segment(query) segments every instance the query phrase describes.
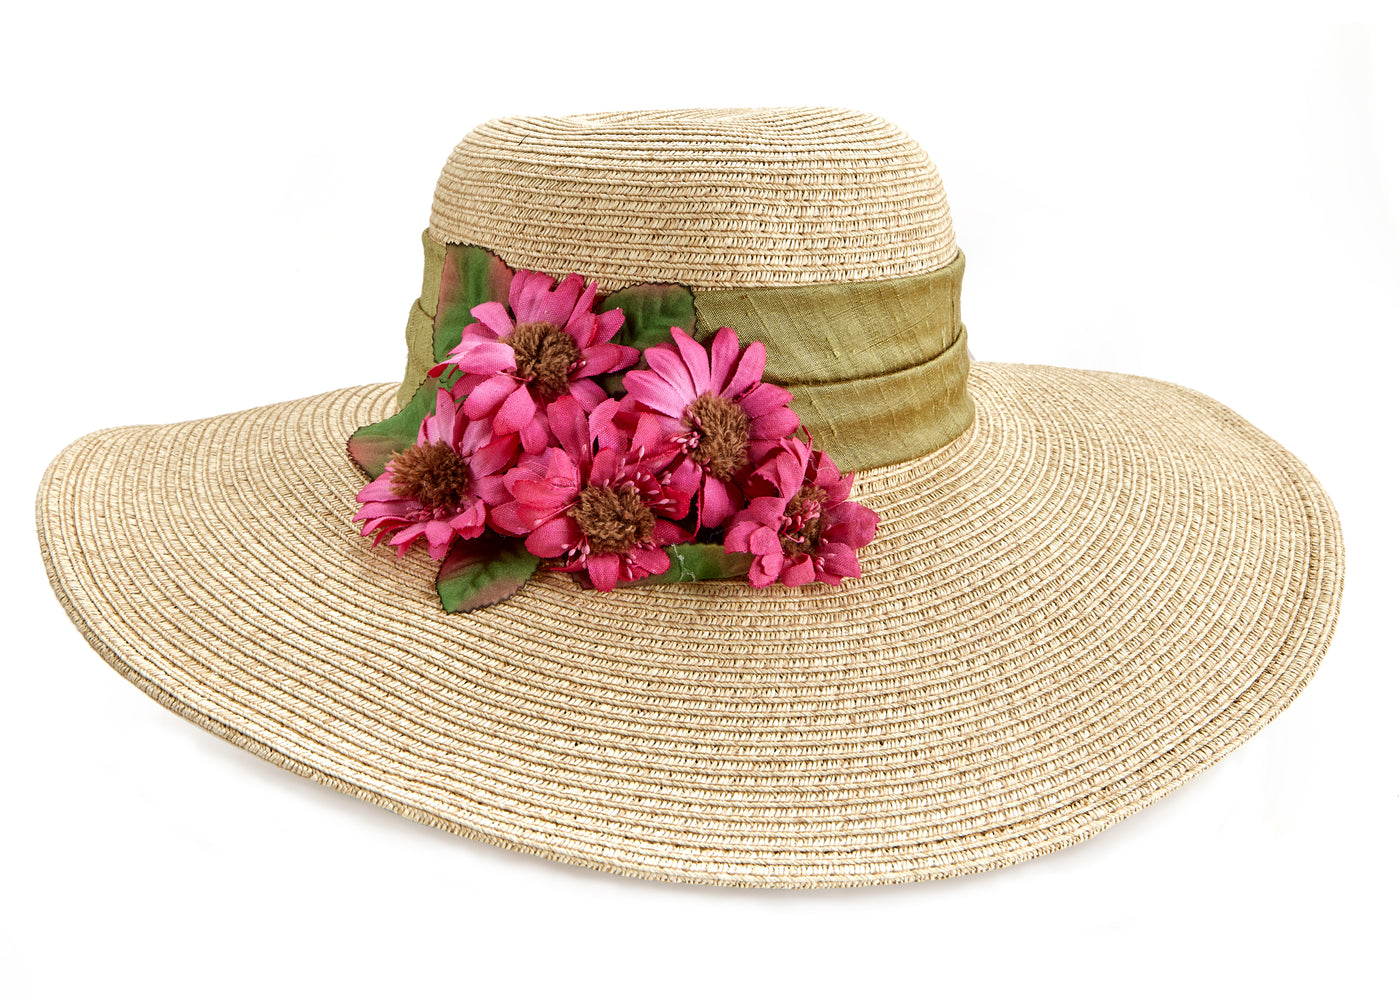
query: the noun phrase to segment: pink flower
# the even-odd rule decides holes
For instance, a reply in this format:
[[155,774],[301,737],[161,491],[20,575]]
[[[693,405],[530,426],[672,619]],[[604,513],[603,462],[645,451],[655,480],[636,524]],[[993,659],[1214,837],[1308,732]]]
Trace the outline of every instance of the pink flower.
[[392,457],[384,472],[358,492],[357,500],[363,504],[353,521],[365,520],[362,535],[375,534],[375,545],[387,538],[401,556],[420,538],[426,542],[430,556],[439,559],[445,557],[455,537],[470,539],[481,535],[487,524],[488,508],[509,499],[501,469],[513,460],[518,447],[515,437],[494,437],[489,422],[469,422],[446,390],[438,390],[436,411],[425,418],[419,430],[417,444]]
[[675,345],[661,344],[644,351],[650,369],[630,371],[623,377],[631,409],[656,413],[667,435],[680,447],[682,456],[671,481],[678,488],[699,496],[699,522],[704,527],[720,526],[741,507],[743,496],[738,485],[745,468],[798,428],[799,420],[788,406],[793,396],[780,386],[761,382],[767,352],[762,343],[752,343],[740,355],[737,336],[731,328],[719,328],[708,351],[680,328],[672,328]]
[[550,274],[523,270],[514,274],[508,296],[509,308],[495,301],[480,304],[470,312],[478,320],[464,329],[461,342],[449,352],[449,359],[428,371],[434,377],[455,366],[465,374],[453,387],[454,397],[466,397],[465,412],[470,419],[491,419],[495,435],[517,434],[526,453],[541,453],[549,443],[545,406],[562,396],[571,395],[586,411],[592,411],[607,395],[591,378],[636,364],[639,350],[610,342],[625,321],[621,308],[595,315],[596,285],[573,273],[555,285]]
[[564,559],[556,569],[586,573],[596,589],[610,592],[617,584],[667,571],[671,563],[664,547],[689,540],[691,535],[672,520],[688,512],[689,496],[659,481],[647,465],[674,453],[654,415],[642,415],[630,440],[614,421],[619,403],[610,399],[599,404],[589,416],[574,397],[563,397],[549,406],[546,417],[557,444],[536,455],[528,455],[506,474],[506,486],[514,500],[493,509],[492,524],[500,532],[525,536],[526,549],[540,557]]
[[792,588],[818,580],[837,586],[843,577],[860,577],[860,568],[855,551],[872,541],[880,518],[873,510],[848,499],[854,475],[842,475],[826,453],[814,450],[810,441],[787,439],[778,444],[767,459],[752,471],[750,478],[752,488],[777,492],[752,498],[748,507],[738,513],[726,533],[725,548],[729,553],[746,552],[754,555],[748,578],[755,587],[764,587],[778,580]]

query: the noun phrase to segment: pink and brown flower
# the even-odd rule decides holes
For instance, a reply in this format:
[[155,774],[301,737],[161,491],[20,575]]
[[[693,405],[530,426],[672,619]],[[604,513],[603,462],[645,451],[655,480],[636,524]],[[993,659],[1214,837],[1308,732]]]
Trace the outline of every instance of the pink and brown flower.
[[560,559],[556,569],[586,573],[593,586],[605,592],[620,584],[667,571],[671,563],[665,547],[691,539],[690,534],[673,520],[687,514],[690,496],[658,479],[649,466],[673,449],[655,416],[647,414],[638,419],[635,432],[627,435],[616,423],[618,403],[611,399],[601,402],[589,415],[575,398],[566,396],[547,407],[549,427],[557,444],[536,455],[526,455],[506,475],[506,486],[513,499],[492,510],[492,525],[500,532],[525,537],[525,548],[538,557]]
[[593,378],[634,365],[640,356],[638,349],[611,342],[625,320],[621,309],[595,314],[597,287],[573,273],[556,284],[550,274],[521,270],[511,280],[507,305],[491,300],[470,310],[476,322],[465,327],[460,343],[449,352],[448,359],[428,371],[434,377],[454,368],[464,375],[453,387],[454,397],[465,397],[465,412],[471,419],[489,419],[496,435],[517,434],[526,453],[540,454],[550,442],[545,408],[556,399],[571,395],[587,413],[607,397]]
[[776,444],[769,456],[750,473],[751,489],[770,493],[757,495],[735,516],[725,535],[725,550],[731,553],[747,552],[754,555],[748,578],[755,587],[765,587],[780,579],[785,586],[798,587],[818,580],[836,586],[842,578],[861,576],[856,551],[872,541],[880,518],[873,510],[848,499],[854,475],[842,475],[826,453],[815,450],[810,441],[788,439]]
[[455,538],[471,539],[481,535],[487,525],[489,508],[509,499],[502,469],[513,460],[519,447],[516,438],[493,435],[490,422],[472,422],[463,415],[447,390],[438,390],[436,409],[421,422],[417,444],[394,455],[382,473],[356,494],[361,506],[353,521],[363,521],[362,536],[374,535],[375,545],[387,539],[402,557],[412,545],[422,539],[434,559],[444,558]]
[[747,467],[798,428],[799,419],[788,406],[793,396],[782,387],[761,381],[767,353],[762,343],[754,342],[740,352],[736,333],[731,328],[718,329],[708,351],[681,328],[672,329],[673,344],[659,344],[644,351],[650,369],[629,371],[624,377],[630,409],[655,414],[681,454],[671,482],[680,489],[697,495],[700,526],[719,527],[739,510],[744,499],[739,484]]

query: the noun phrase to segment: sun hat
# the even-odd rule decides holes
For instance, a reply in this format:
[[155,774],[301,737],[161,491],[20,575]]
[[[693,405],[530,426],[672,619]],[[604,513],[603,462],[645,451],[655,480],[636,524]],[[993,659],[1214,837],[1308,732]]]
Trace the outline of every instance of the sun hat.
[[1084,840],[1180,785],[1258,731],[1300,692],[1324,655],[1338,612],[1343,568],[1340,529],[1329,498],[1298,459],[1221,404],[1185,388],[1129,375],[971,361],[959,303],[963,266],[937,170],[909,135],[866,113],[811,108],[673,111],[491,120],[466,136],[447,160],[432,201],[422,291],[410,310],[404,378],[188,423],[101,430],[70,445],[47,469],[36,501],[40,542],[53,589],[78,628],[109,664],[166,707],[280,766],[430,825],[506,847],[628,875],[695,883],[784,887],[848,886],[939,878],[1003,866]]

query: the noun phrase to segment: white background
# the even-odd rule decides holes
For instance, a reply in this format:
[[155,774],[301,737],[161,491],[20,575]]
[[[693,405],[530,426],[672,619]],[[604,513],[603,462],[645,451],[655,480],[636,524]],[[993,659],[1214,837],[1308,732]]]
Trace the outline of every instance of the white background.
[[[1100,16],[965,27],[918,6],[706,3],[703,7],[462,3],[435,7],[398,4],[28,4],[5,13],[0,68],[0,320],[6,388],[3,615],[0,991],[13,992],[787,992],[1395,992],[1397,777],[1396,335],[1400,332],[1400,30],[1190,15],[1173,4],[1174,23],[1133,23]],[[295,778],[165,712],[107,668],[69,624],[45,582],[32,525],[32,496],[45,463],[71,438],[106,425],[183,420],[401,376],[403,321],[420,279],[419,245],[438,168],[462,133],[495,114],[770,104],[834,104],[874,111],[909,130],[939,163],[968,265],[963,308],[976,357],[1130,371],[1184,383],[1224,400],[1312,466],[1338,503],[1348,548],[1345,607],[1329,657],[1307,692],[1271,727],[1174,795],[1082,846],[1008,870],[945,883],[796,895],[671,886],[582,871],[460,840]]]

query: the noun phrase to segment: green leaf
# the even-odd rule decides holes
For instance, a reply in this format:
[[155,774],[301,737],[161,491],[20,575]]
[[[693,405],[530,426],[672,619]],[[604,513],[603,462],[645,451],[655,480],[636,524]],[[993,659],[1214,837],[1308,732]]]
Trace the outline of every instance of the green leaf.
[[[625,288],[605,297],[598,309],[600,313],[620,307],[624,314],[624,324],[611,341],[641,350],[671,340],[671,329],[678,326],[693,336],[695,329],[694,296],[688,288],[677,284],[641,284]],[[609,393],[620,394],[623,390],[623,370],[598,379],[601,384]],[[633,369],[645,369],[647,365],[643,357]]]
[[437,579],[437,588],[444,609],[449,612],[467,612],[498,603],[517,591],[534,573],[540,562],[540,558],[527,552],[522,541],[488,532],[473,540],[456,540],[440,567]]
[[372,480],[383,473],[386,465],[394,455],[416,445],[421,422],[436,408],[436,393],[440,383],[438,378],[428,378],[418,389],[406,407],[388,419],[362,427],[352,434],[347,447],[350,456]]
[[640,284],[623,289],[606,297],[599,307],[599,313],[619,308],[623,311],[625,320],[621,329],[613,338],[613,342],[643,350],[658,343],[671,341],[671,329],[678,326],[693,335],[695,328],[694,297],[688,288],[675,284]]
[[647,577],[633,583],[638,585],[653,584],[666,584],[746,576],[754,556],[747,553],[726,553],[722,544],[678,544],[667,547],[672,567],[664,573]]
[[469,312],[487,300],[507,304],[513,272],[504,262],[487,250],[473,245],[450,244],[445,247],[444,266],[441,279],[434,331],[434,357],[439,362],[446,359],[448,352],[460,342],[463,329],[477,320]]

